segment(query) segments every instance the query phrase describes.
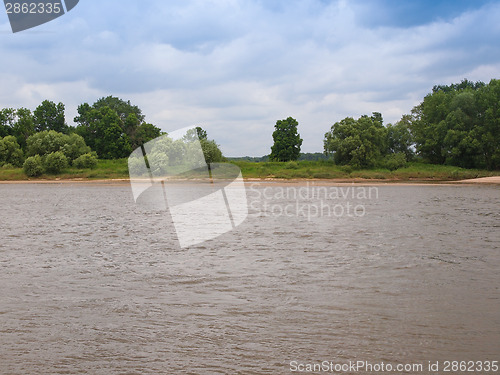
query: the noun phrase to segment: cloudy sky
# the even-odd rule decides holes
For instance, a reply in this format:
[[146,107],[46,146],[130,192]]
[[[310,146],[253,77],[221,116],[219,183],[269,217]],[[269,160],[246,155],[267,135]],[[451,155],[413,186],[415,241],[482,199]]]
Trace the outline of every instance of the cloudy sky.
[[194,123],[203,126],[220,145],[227,156],[261,156],[270,152],[275,121],[291,116],[299,120],[299,131],[303,139],[302,152],[321,152],[323,136],[333,123],[347,116],[357,117],[376,111],[383,113],[385,123],[397,121],[424,97],[435,84],[449,84],[464,79],[488,81],[500,77],[500,2],[476,0],[407,0],[104,0],[80,0],[78,6],[64,16],[33,29],[13,34],[5,12],[0,12],[0,107],[26,107],[33,110],[44,99],[65,103],[68,123],[72,125],[77,106],[84,102],[92,103],[100,97],[112,95],[131,101],[142,109],[148,120],[168,132]]

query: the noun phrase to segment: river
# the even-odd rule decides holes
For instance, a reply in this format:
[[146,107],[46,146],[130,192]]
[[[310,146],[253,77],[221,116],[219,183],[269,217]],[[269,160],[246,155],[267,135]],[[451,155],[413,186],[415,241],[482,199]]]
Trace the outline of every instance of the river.
[[[327,195],[296,196],[285,184],[246,184],[251,214],[241,225],[215,239],[181,249],[168,213],[143,209],[135,204],[128,184],[87,183],[0,184],[0,374],[289,374],[300,365],[328,362],[344,364],[353,361],[400,364],[440,362],[441,370],[446,361],[500,361],[500,190],[498,186],[419,185],[363,187],[327,185]],[[324,200],[337,211],[316,211]]]

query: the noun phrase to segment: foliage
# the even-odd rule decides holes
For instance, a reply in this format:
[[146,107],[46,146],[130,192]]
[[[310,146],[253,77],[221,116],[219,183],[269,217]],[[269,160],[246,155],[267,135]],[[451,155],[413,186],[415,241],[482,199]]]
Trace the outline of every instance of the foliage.
[[15,121],[15,118],[16,110],[15,110],[11,108],[3,108],[5,109],[0,109],[0,138],[10,135],[11,135],[12,131],[12,128]]
[[132,105],[130,101],[126,101],[119,98],[111,96],[107,96],[99,99],[94,103],[93,108],[95,109],[99,109],[107,107],[113,110],[120,118],[124,123],[131,114],[138,122],[142,123],[145,117],[142,113],[141,109],[138,106]]
[[500,81],[493,79],[486,85],[481,82],[473,83],[464,79],[463,83],[446,86],[435,86],[432,93],[428,94],[420,105],[416,106],[412,112],[412,120],[409,124],[409,128],[414,136],[417,153],[425,159],[434,164],[446,164],[469,168],[481,168],[496,169],[500,168]]
[[[144,116],[139,108],[131,103],[116,97],[109,96],[98,100],[91,106],[86,102],[78,107],[79,116],[75,117],[74,121],[78,124],[76,131],[83,137],[88,145],[98,153],[99,157],[108,159],[124,157],[130,154],[131,150],[135,149],[147,142],[158,137],[162,134],[161,130],[154,125],[144,122]],[[101,141],[104,135],[107,139],[106,143]],[[105,145],[109,141],[109,146]]]
[[79,123],[76,132],[83,137],[86,143],[93,150],[97,152],[99,158],[112,159],[126,157],[131,153],[132,149],[130,142],[130,138],[122,129],[122,122],[117,112],[107,106],[96,109],[91,107],[87,104],[79,105],[78,112],[81,116],[77,116],[74,121]]
[[197,135],[200,140],[203,139],[207,140],[207,132],[199,126],[195,128],[197,133]]
[[207,164],[216,163],[224,161],[223,155],[222,152],[219,147],[214,140],[208,140],[205,138],[201,138],[200,141],[201,147]]
[[26,152],[28,156],[40,155],[43,156],[53,152],[59,151],[63,148],[66,143],[68,136],[57,132],[53,130],[48,131],[44,131],[37,133],[33,135],[28,138],[27,143]]
[[27,156],[39,155],[44,156],[54,152],[61,151],[68,159],[73,160],[86,153],[90,153],[91,149],[85,143],[82,137],[76,134],[72,134],[70,135],[59,133],[53,130],[43,131],[30,136],[27,141]]
[[5,170],[10,169],[14,169],[15,167],[15,166],[9,163],[5,163],[1,168]]
[[42,159],[40,155],[36,155],[27,158],[24,163],[23,166],[24,173],[29,177],[33,177],[40,176],[44,171],[42,163]]
[[64,144],[61,149],[65,156],[70,160],[74,160],[78,158],[83,155],[87,154],[91,152],[91,147],[87,146],[83,138],[79,134],[73,133],[68,136],[64,136]]
[[391,171],[392,171],[405,167],[407,164],[407,157],[405,153],[401,152],[396,152],[398,153],[394,153],[386,155],[379,164],[380,164],[380,167],[385,168]]
[[22,166],[24,161],[24,157],[23,152],[14,136],[7,136],[2,139],[0,137],[0,166],[6,163],[18,167]]
[[300,154],[301,145],[303,141],[297,131],[298,123],[294,118],[290,117],[286,119],[276,121],[275,130],[272,135],[273,137],[274,143],[271,149],[270,159],[274,161],[286,161],[297,160]]
[[46,156],[43,163],[46,171],[55,174],[60,173],[64,169],[68,167],[68,158],[64,154],[64,153],[60,151],[56,151],[51,153]]
[[26,146],[27,139],[32,135],[35,134],[35,128],[33,116],[30,110],[25,108],[20,108],[15,111],[14,118],[14,123],[12,124],[11,135],[15,136],[20,146],[24,149]]
[[72,165],[77,168],[81,169],[85,169],[88,168],[93,169],[97,166],[98,162],[97,154],[94,152],[90,153],[86,153],[81,155],[77,158],[73,160]]
[[356,168],[369,167],[373,166],[377,161],[386,151],[386,130],[383,125],[382,121],[382,117],[380,113],[374,112],[373,116],[369,117],[365,115],[356,120],[350,117],[348,117],[336,123],[332,126],[330,131],[325,134],[324,145],[325,154],[333,154],[336,164],[349,164]]
[[134,141],[131,148],[136,148],[141,145],[147,142],[157,138],[163,134],[160,129],[153,125],[149,123],[141,123],[137,128],[135,134]]
[[33,113],[33,118],[35,126],[35,131],[39,132],[47,130],[53,130],[62,133],[69,133],[69,128],[65,121],[65,107],[63,103],[58,103],[57,105],[53,102],[48,100],[44,100],[35,110]]
[[401,120],[394,125],[390,124],[387,125],[386,140],[387,148],[386,152],[390,154],[396,154],[401,153],[405,155],[406,162],[413,159],[415,155],[414,150],[414,144],[412,135],[410,131],[410,124],[413,118],[409,115],[404,115]]

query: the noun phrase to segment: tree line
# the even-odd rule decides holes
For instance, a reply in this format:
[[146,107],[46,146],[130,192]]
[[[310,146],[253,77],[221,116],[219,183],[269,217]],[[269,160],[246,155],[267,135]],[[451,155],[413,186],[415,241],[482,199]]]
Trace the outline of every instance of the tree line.
[[[464,80],[457,84],[435,86],[420,104],[394,124],[384,125],[382,114],[377,112],[357,118],[347,117],[333,124],[324,137],[324,155],[340,165],[349,165],[355,168],[383,167],[393,170],[401,167],[414,160],[437,164],[445,164],[468,168],[500,169],[500,80],[492,79],[488,84]],[[97,159],[116,159],[128,157],[132,151],[147,142],[165,134],[156,126],[146,122],[140,108],[117,97],[109,96],[98,99],[94,104],[83,103],[78,108],[78,115],[73,119],[77,126],[70,126],[65,122],[65,104],[44,100],[33,112],[26,108],[6,108],[0,110],[0,167],[23,167],[28,175],[35,176],[45,172],[56,173],[71,165],[80,168],[93,168],[97,163]],[[298,131],[298,121],[291,117],[277,121],[274,128],[272,152],[262,160],[267,160],[284,162],[301,158],[302,139]],[[196,131],[208,163],[225,160],[216,141],[207,139],[206,131],[197,126]]]
[[[38,176],[46,172],[55,174],[70,166],[78,168],[92,168],[96,166],[98,159],[118,159],[128,157],[132,151],[149,141],[166,134],[154,125],[145,121],[145,117],[139,107],[117,97],[110,96],[99,99],[91,105],[87,103],[82,104],[77,108],[78,114],[74,119],[76,126],[70,126],[65,122],[65,104],[44,100],[33,112],[26,108],[5,108],[0,110],[0,168],[22,167],[28,176]],[[206,131],[199,127],[195,127],[196,133],[208,164],[223,161],[222,153],[215,141],[208,139]]]
[[[383,167],[393,170],[404,166],[409,161],[420,161],[435,164],[443,164],[469,168],[500,169],[500,80],[492,79],[488,84],[464,80],[457,84],[435,86],[419,105],[415,106],[409,114],[403,115],[400,121],[384,126],[382,114],[376,111],[370,116],[364,115],[357,119],[347,117],[333,124],[324,137],[324,153],[332,158],[338,165],[349,165],[355,168]],[[296,160],[300,154],[301,138],[297,131],[298,122],[290,117],[276,123],[273,135],[274,144],[271,150],[270,159],[276,161]]]

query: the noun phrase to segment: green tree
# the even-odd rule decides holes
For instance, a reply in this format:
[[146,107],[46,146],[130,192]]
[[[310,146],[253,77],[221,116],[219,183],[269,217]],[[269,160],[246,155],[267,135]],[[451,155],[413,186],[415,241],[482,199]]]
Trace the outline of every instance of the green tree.
[[148,123],[142,123],[137,127],[132,147],[134,149],[149,141],[150,141],[159,137],[163,134],[161,130],[157,127],[152,124]]
[[388,124],[386,128],[387,130],[387,138],[386,142],[387,146],[387,152],[390,154],[395,154],[400,153],[404,154],[407,161],[413,160],[414,154],[414,146],[413,137],[410,130],[410,126],[412,119],[410,115],[404,115],[401,120],[394,125]]
[[194,129],[196,129],[197,135],[200,140],[204,139],[207,140],[207,132],[199,126]]
[[126,101],[119,98],[111,96],[107,96],[99,99],[93,104],[93,109],[100,109],[106,107],[114,110],[124,124],[126,120],[132,113],[134,116],[138,123],[142,123],[145,117],[142,113],[141,109],[138,106],[132,105],[130,101]]
[[326,154],[333,154],[336,164],[348,164],[356,168],[367,167],[373,167],[381,157],[387,151],[386,136],[386,129],[383,125],[381,114],[376,112],[371,118],[365,115],[356,120],[351,117],[348,117],[336,123],[332,126],[330,131],[325,134],[324,145],[324,150]]
[[15,121],[12,127],[11,135],[15,136],[21,148],[25,149],[27,140],[29,137],[35,133],[35,128],[34,121],[32,113],[29,109],[23,108],[18,108],[15,113]]
[[279,161],[284,162],[298,159],[301,147],[303,141],[297,131],[298,123],[294,118],[290,117],[286,119],[276,121],[275,130],[272,135],[273,137],[274,143],[271,149],[270,159],[274,161]]
[[205,158],[206,163],[209,164],[223,162],[224,158],[221,150],[219,145],[213,140],[207,140],[205,137],[200,140],[201,147]]
[[[116,97],[109,96],[98,100],[91,106],[87,102],[78,107],[78,116],[73,120],[78,124],[76,132],[84,137],[87,144],[97,151],[100,157],[105,154],[111,157],[110,155],[122,155],[118,157],[124,157],[126,153],[130,149],[134,149],[155,138],[162,134],[161,130],[154,125],[144,122],[144,116],[139,108],[131,104],[130,101],[125,101]],[[118,150],[112,151],[106,150],[102,143],[100,138],[104,131],[103,127],[106,123],[112,127],[107,132],[108,138],[116,137],[109,148],[113,148],[122,146],[126,148],[122,151]],[[111,122],[110,111],[115,113]],[[102,121],[105,116],[108,120],[103,125]],[[95,146],[98,142],[102,146]],[[116,129],[117,125],[121,132]]]
[[439,164],[449,164],[469,168],[499,168],[498,157],[499,159],[500,131],[498,110],[500,95],[498,80],[491,80],[489,84],[464,80],[459,84],[453,84],[449,86],[435,86],[432,92],[425,97],[422,103],[413,109],[410,128],[415,140],[417,153],[422,157],[432,163]]
[[10,164],[14,166],[19,167],[23,165],[24,159],[23,152],[14,136],[7,136],[0,140],[0,166],[6,164]]
[[35,131],[39,132],[47,130],[53,130],[62,133],[69,133],[69,128],[65,121],[65,107],[63,103],[56,104],[53,102],[48,100],[44,100],[35,110],[33,113],[35,127]]
[[489,169],[500,169],[500,80],[496,79],[492,79],[489,84],[481,88],[476,95],[476,102],[478,113],[477,126],[474,131],[474,135],[481,145],[481,158],[485,166]]
[[15,121],[16,112],[14,109],[10,108],[3,108],[5,109],[0,109],[0,138],[10,135],[11,135],[13,126]]

